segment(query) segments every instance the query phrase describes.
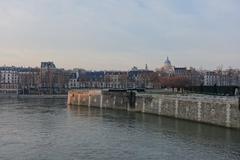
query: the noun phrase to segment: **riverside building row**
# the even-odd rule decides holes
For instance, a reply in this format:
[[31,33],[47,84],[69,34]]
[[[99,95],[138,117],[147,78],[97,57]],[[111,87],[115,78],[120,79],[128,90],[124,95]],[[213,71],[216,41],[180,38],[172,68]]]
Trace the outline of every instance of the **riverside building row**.
[[240,71],[231,69],[223,71],[222,70],[210,71],[202,71],[192,68],[180,67],[176,67],[172,65],[168,57],[162,66],[154,71],[148,69],[147,64],[144,69],[139,69],[135,67],[128,71],[87,71],[83,69],[79,69],[67,70],[59,68],[52,62],[42,62],[40,66],[35,68],[13,67],[15,66],[10,67],[6,66],[0,67],[0,93],[5,94],[9,93],[14,94],[66,94],[69,89],[99,88],[100,89],[134,89],[138,88],[143,89],[175,88],[190,86],[240,86]]
[[12,66],[10,67],[6,66],[0,67],[0,93],[3,94],[63,94],[67,93],[68,89],[68,88],[67,84],[69,79],[70,73],[68,72],[63,69],[57,69],[54,64],[53,62],[42,62],[40,68],[37,67],[35,68],[16,67]]

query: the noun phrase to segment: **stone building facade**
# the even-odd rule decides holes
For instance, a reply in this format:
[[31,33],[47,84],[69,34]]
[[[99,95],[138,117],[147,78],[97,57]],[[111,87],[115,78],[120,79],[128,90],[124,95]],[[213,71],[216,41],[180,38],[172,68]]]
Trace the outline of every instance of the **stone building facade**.
[[5,67],[0,67],[0,93],[9,93],[11,94],[18,93],[18,87],[19,77],[19,73],[18,71],[19,69],[15,67],[11,67],[3,66]]

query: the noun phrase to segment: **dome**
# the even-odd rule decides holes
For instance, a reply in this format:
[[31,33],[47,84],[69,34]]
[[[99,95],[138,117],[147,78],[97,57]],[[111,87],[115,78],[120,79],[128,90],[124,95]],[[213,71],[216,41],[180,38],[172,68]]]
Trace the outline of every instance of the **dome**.
[[164,63],[166,65],[167,65],[171,66],[171,62],[168,57],[167,58]]
[[161,68],[160,70],[163,72],[164,72],[170,75],[171,74],[172,74],[174,70],[172,64],[171,66],[171,62],[168,57],[167,58],[164,62],[164,64]]

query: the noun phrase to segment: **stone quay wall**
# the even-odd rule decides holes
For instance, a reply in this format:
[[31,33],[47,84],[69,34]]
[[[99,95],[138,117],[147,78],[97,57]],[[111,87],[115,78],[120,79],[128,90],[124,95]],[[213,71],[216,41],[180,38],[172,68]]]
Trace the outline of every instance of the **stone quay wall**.
[[205,96],[200,96],[194,95],[190,96],[174,95],[150,94],[144,93],[144,94],[132,92],[111,92],[99,90],[74,90],[68,92],[68,105],[76,105],[92,107],[107,108],[147,113],[171,117],[188,120],[222,126],[230,128],[235,128],[240,129],[240,107],[239,100],[236,98],[223,97]]

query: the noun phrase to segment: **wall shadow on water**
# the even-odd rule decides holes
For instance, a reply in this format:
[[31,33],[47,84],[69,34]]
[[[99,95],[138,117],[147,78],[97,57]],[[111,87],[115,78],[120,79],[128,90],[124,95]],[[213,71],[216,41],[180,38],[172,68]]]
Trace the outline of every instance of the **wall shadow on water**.
[[[127,145],[135,148],[135,152],[141,152],[142,148],[144,148],[142,152],[152,154],[147,156],[156,158],[160,156],[164,159],[236,159],[240,159],[240,131],[212,125],[199,123],[171,118],[158,116],[149,114],[138,113],[115,110],[73,106],[69,106],[67,111],[75,117],[79,118],[83,116],[100,121],[101,121],[100,126],[104,126],[110,123],[108,130],[99,136],[107,134],[114,134],[107,137],[104,141],[111,141],[108,139],[120,139],[116,141],[121,141],[122,137],[128,138]],[[122,141],[120,144],[126,141]]]
[[76,106],[68,106],[68,111],[76,117],[80,116],[101,117],[103,121],[112,121],[115,123],[126,124],[130,127],[138,129],[137,127],[141,126],[142,131],[160,132],[167,135],[169,134],[173,134],[180,137],[185,138],[187,137],[189,140],[194,139],[194,141],[204,141],[202,140],[210,141],[214,141],[220,143],[236,143],[240,144],[240,130],[232,129],[206,124],[177,119],[166,117],[140,113],[128,112],[119,110],[105,109],[101,109],[92,107]]

